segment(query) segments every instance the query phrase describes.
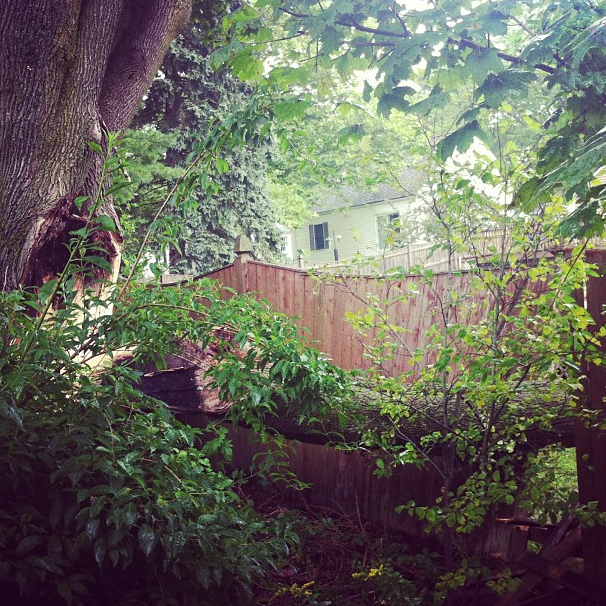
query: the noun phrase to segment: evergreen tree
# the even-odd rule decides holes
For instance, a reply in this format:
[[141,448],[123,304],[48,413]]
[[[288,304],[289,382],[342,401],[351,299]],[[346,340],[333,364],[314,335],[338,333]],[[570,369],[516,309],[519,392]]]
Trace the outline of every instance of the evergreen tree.
[[[221,121],[235,109],[247,103],[251,89],[235,78],[225,69],[217,71],[210,65],[210,49],[205,40],[208,22],[214,20],[218,23],[221,16],[216,10],[199,4],[190,26],[172,46],[134,124],[135,130],[128,132],[134,157],[129,170],[137,191],[130,210],[135,214],[128,225],[133,233],[132,244],[137,245],[139,231],[164,197],[178,173],[187,163],[189,153],[195,143],[215,121]],[[173,208],[160,229],[165,241],[172,242],[179,252],[171,258],[171,264],[177,270],[194,273],[202,273],[222,266],[232,261],[234,240],[240,233],[251,237],[258,258],[271,259],[277,257],[280,239],[276,223],[276,213],[267,196],[266,166],[269,142],[263,140],[259,146],[247,145],[233,149],[225,159],[218,177],[218,190],[212,195],[193,192],[180,210]],[[141,154],[146,148],[150,154]]]

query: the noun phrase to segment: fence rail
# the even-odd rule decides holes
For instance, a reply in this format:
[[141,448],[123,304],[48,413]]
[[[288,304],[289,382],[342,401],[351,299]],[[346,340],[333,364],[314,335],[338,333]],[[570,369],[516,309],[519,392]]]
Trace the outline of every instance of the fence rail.
[[[386,272],[397,267],[402,267],[408,270],[415,268],[431,269],[437,272],[454,271],[468,269],[482,260],[495,255],[495,251],[509,251],[512,246],[512,236],[509,231],[501,229],[494,229],[481,231],[469,238],[467,252],[450,251],[445,248],[432,243],[422,242],[411,242],[398,249],[353,260],[346,260],[322,265],[306,263],[305,258],[301,257],[290,267],[306,268],[310,270],[337,272],[361,275]],[[561,247],[563,243],[550,240],[545,240],[532,248],[536,250],[545,250]]]

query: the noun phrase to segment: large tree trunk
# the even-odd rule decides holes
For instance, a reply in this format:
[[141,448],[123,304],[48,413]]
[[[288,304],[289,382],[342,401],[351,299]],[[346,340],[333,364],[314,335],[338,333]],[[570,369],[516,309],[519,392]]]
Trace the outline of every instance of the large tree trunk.
[[[1,0],[0,10],[0,290],[39,284],[61,271],[67,257],[65,244],[69,239],[69,232],[81,226],[87,217],[86,204],[80,212],[73,203],[77,196],[94,195],[99,185],[102,160],[87,145],[91,141],[104,145],[104,132],[124,131],[139,106],[169,46],[189,17],[192,0]],[[106,255],[115,267],[119,261],[122,243],[119,234],[103,232]],[[106,200],[99,212],[117,218],[110,200]]]

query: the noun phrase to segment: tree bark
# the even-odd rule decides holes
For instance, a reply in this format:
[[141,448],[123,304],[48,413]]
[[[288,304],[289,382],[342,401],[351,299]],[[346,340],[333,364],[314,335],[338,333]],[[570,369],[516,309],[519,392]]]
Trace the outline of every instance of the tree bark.
[[[90,140],[104,146],[106,132],[121,132],[128,126],[151,83],[170,44],[188,20],[192,0],[14,0],[4,0],[0,5],[0,202],[0,290],[40,284],[61,271],[66,260],[69,232],[83,225],[87,218],[87,205],[79,211],[73,202],[76,197],[84,195],[94,196],[99,186],[102,158],[88,147]],[[106,255],[114,267],[119,263],[122,242],[119,233],[102,232]],[[104,200],[99,212],[117,219],[111,200]]]

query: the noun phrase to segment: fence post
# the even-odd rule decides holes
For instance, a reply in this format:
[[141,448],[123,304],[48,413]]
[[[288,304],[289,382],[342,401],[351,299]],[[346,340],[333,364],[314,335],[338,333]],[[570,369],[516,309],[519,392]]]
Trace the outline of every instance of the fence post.
[[[577,424],[576,437],[577,470],[579,486],[579,494],[581,503],[596,501],[600,512],[606,512],[606,432],[598,427],[588,427],[581,419]],[[606,527],[597,524],[593,527],[583,529],[583,546],[585,576],[602,587],[606,587]],[[595,249],[587,251],[586,260],[597,265],[599,276],[588,278],[586,294],[586,308],[596,323],[595,332],[606,323],[606,319],[602,312],[606,299],[606,249]],[[603,364],[599,365],[583,362],[583,371],[585,375],[585,405],[592,410],[606,412],[606,369]],[[599,425],[604,420],[598,420]]]
[[240,235],[235,239],[234,251],[236,254],[236,258],[233,265],[235,272],[235,289],[238,294],[245,294],[248,290],[248,271],[247,264],[251,257],[253,250],[252,244],[249,238],[244,235]]

